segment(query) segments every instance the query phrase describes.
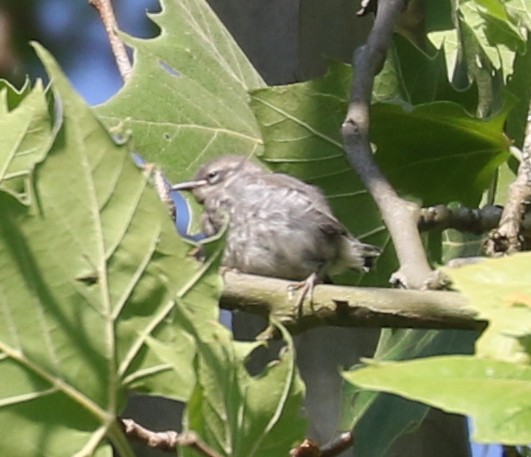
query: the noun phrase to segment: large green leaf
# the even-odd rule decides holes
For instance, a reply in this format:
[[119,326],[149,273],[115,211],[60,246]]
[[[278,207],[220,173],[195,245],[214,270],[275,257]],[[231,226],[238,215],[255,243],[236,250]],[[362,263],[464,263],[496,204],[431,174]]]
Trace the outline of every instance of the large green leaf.
[[[476,437],[479,441],[494,442],[498,441],[509,444],[524,444],[528,438],[527,432],[531,418],[524,400],[530,385],[528,372],[524,372],[518,364],[505,362],[529,362],[531,325],[531,280],[526,272],[530,271],[531,255],[526,253],[500,259],[486,260],[478,264],[447,271],[456,286],[467,298],[480,317],[489,321],[489,326],[476,343],[476,355],[501,360],[505,364],[500,364],[495,360],[435,358],[427,359],[425,365],[409,363],[389,365],[389,371],[380,372],[379,365],[352,371],[344,375],[346,379],[363,389],[387,392],[455,412],[471,415],[477,420]],[[390,439],[382,439],[382,445],[376,446],[376,450],[369,445],[364,447],[364,437],[370,430],[370,418],[380,410],[378,402],[384,401],[374,393],[368,392],[351,387],[346,389],[347,398],[356,399],[351,408],[345,408],[347,416],[354,422],[360,421],[356,430],[362,441],[357,444],[361,455],[382,455],[389,444]],[[393,419],[393,410],[386,417],[384,433],[392,438],[398,434],[400,425],[406,430],[422,412],[422,407],[417,404],[404,405],[400,409],[399,419]],[[426,349],[430,346],[406,348],[392,345],[392,352],[377,354],[379,360],[393,358],[401,354],[426,356]],[[499,398],[498,393],[505,390],[512,392],[511,398]],[[469,398],[467,386],[482,393]],[[455,390],[459,391],[459,396],[468,399],[460,402],[452,396]],[[481,406],[485,403],[489,403],[495,395],[495,405]],[[406,402],[392,397],[390,403]],[[457,347],[453,344],[447,352],[455,352]],[[463,337],[456,340],[463,349]],[[453,368],[447,368],[449,359]],[[461,379],[464,389],[458,387]],[[469,385],[477,380],[477,386]],[[505,425],[496,429],[498,423]],[[515,417],[507,419],[513,412]],[[376,400],[375,407],[370,404]],[[366,413],[369,406],[373,407]]]
[[[377,147],[376,157],[383,170],[403,194],[412,196],[428,204],[451,200],[456,200],[472,204],[478,201],[498,165],[506,159],[509,143],[503,133],[503,125],[507,112],[502,113],[488,121],[477,120],[456,103],[446,102],[433,102],[406,109],[396,104],[376,103],[371,110],[371,140]],[[335,64],[324,78],[300,84],[262,89],[253,93],[252,105],[263,132],[266,150],[263,157],[271,166],[322,186],[332,200],[341,198],[343,203],[351,208],[360,202],[366,194],[356,176],[351,172],[343,155],[339,128],[346,112],[351,74],[348,66]],[[436,170],[437,180],[432,179]]]
[[[401,193],[429,204],[456,200],[471,205],[477,204],[483,191],[488,185],[498,165],[507,159],[509,143],[503,133],[504,112],[488,121],[481,121],[470,115],[455,102],[433,102],[406,109],[396,104],[376,103],[371,110],[371,141],[376,147],[376,157],[383,170]],[[389,239],[372,200],[356,175],[345,160],[339,128],[346,112],[351,76],[350,66],[335,64],[324,78],[304,83],[258,90],[252,93],[252,106],[261,128],[265,144],[265,153],[260,157],[276,170],[291,174],[321,187],[325,192],[337,216],[362,240],[387,247]],[[396,267],[393,254],[389,248],[379,260],[377,272],[364,279],[366,284],[384,284]]]
[[157,38],[146,40],[126,37],[127,43],[135,48],[135,61],[132,76],[120,93],[104,105],[99,107],[98,111],[109,125],[133,133],[135,147],[141,155],[163,167],[168,176],[174,180],[188,178],[197,168],[199,164],[217,155],[230,152],[251,155],[261,150],[261,140],[258,128],[248,105],[248,90],[261,87],[265,84],[205,1],[198,0],[163,0],[161,13],[151,16],[163,32]]
[[488,327],[477,342],[476,351],[479,356],[494,358],[509,361],[529,363],[531,354],[529,346],[527,342],[531,333],[531,253],[523,253],[504,258],[484,260],[480,263],[453,270],[448,269],[448,273],[455,285],[468,299],[471,305],[477,312],[479,316],[489,322]]
[[[253,92],[251,105],[260,125],[264,141],[265,151],[260,157],[274,170],[289,174],[321,187],[326,194],[335,213],[350,229],[357,237],[366,242],[383,246],[388,246],[389,239],[374,203],[355,173],[347,163],[343,153],[339,128],[346,112],[351,74],[350,66],[334,63],[325,77],[304,83],[271,87]],[[366,284],[381,284],[387,282],[390,275],[397,268],[393,253],[388,249],[378,262],[377,270],[363,278]],[[353,278],[345,277],[342,281],[351,282]]]
[[508,110],[486,121],[479,120],[471,116],[458,104],[447,102],[435,102],[418,106],[409,111],[397,105],[385,104],[378,104],[373,108],[371,122],[371,139],[378,148],[376,155],[379,163],[397,189],[407,195],[411,195],[421,199],[425,205],[429,205],[451,201],[459,201],[466,205],[474,206],[478,204],[482,193],[488,186],[498,166],[508,158],[508,149],[510,145],[502,130]]
[[[178,325],[177,331],[171,326],[161,325],[153,331],[154,339],[148,336],[146,340],[147,346],[132,364],[125,377],[124,381],[129,387],[139,391],[154,393],[185,402],[189,400],[196,382],[196,376],[194,368],[196,349],[200,338],[211,339],[211,333],[216,331],[219,311],[218,303],[222,288],[222,280],[219,274],[219,266],[224,246],[224,239],[211,241],[203,246],[206,259],[199,268],[189,270],[184,282],[177,291],[177,302],[179,306],[174,306],[170,319]],[[176,269],[175,272],[182,275],[182,269]]]
[[393,393],[438,407],[446,411],[472,416],[474,420],[474,441],[489,443],[501,443],[515,445],[523,445],[531,442],[531,367],[504,362],[464,356],[447,356],[430,358],[400,363],[378,363],[359,370],[343,374],[346,380],[364,388]]
[[[186,411],[186,424],[188,428],[197,432],[206,442],[223,456],[232,457],[267,457],[288,455],[291,448],[303,439],[306,428],[306,422],[301,416],[301,411],[304,387],[295,367],[294,350],[291,338],[285,330],[279,327],[283,338],[287,344],[278,359],[268,365],[264,371],[257,376],[251,376],[246,370],[243,363],[248,354],[256,347],[256,343],[233,343],[227,331],[219,328],[207,339],[198,335],[200,342],[198,346],[197,384]],[[182,450],[183,457],[200,455],[187,448]]]
[[474,112],[477,106],[477,98],[476,89],[473,84],[466,90],[456,90],[447,78],[447,70],[443,52],[429,47],[425,51],[420,49],[403,36],[396,34],[394,38],[382,71],[375,78],[373,93],[373,102],[378,101],[384,102],[393,100],[400,101],[406,106],[416,105],[436,101],[452,101],[462,106],[469,112]]
[[[348,430],[354,428],[356,439],[354,445],[354,451],[356,455],[364,457],[384,457],[395,440],[405,433],[414,431],[422,422],[428,412],[428,406],[394,395],[365,390],[348,382],[343,384],[342,393],[342,413],[341,417],[342,429]],[[460,353],[469,354],[473,352],[473,344],[476,337],[475,332],[449,331],[430,331],[407,329],[384,329],[374,356],[376,362],[426,357],[435,355]],[[373,436],[378,433],[379,439],[375,443]]]
[[[128,145],[117,144],[94,114],[73,91],[54,60],[40,47],[36,48],[51,78],[60,127],[45,160],[37,165],[31,179],[32,197],[27,207],[9,193],[0,191],[0,262],[2,273],[0,280],[0,378],[0,427],[11,431],[0,438],[1,454],[24,457],[74,455],[111,456],[110,447],[102,444],[107,436],[123,457],[132,455],[115,418],[124,406],[126,388],[135,385],[158,393],[168,388],[170,375],[174,379],[173,397],[187,399],[195,381],[176,376],[171,366],[152,355],[147,344],[150,334],[167,343],[173,340],[187,356],[182,359],[191,363],[195,344],[183,334],[191,313],[197,319],[216,319],[215,290],[211,287],[219,282],[207,265],[203,266],[187,255],[189,248],[179,238],[156,194],[149,186],[147,177],[133,164]],[[204,305],[192,291],[196,284],[211,288],[211,295],[203,294]],[[196,309],[178,304],[193,296]],[[29,111],[20,123],[34,121]],[[34,137],[29,134],[25,137],[30,145]],[[53,121],[43,120],[42,125],[51,125]],[[22,99],[17,110],[25,107]],[[0,118],[11,115],[5,111]]]

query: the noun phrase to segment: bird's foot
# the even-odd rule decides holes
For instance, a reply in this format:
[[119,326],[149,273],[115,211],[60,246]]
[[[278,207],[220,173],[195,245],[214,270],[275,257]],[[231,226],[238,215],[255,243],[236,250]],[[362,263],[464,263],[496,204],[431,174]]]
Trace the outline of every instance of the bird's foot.
[[238,268],[226,266],[222,265],[219,269],[220,274],[224,277],[226,273],[242,274],[241,273],[241,272]]
[[293,293],[296,289],[300,291],[295,306],[297,310],[299,318],[303,313],[303,303],[308,296],[311,306],[313,302],[313,294],[315,286],[321,282],[319,277],[317,273],[313,273],[303,281],[297,283],[291,284],[288,288],[288,293],[291,300],[293,297]]

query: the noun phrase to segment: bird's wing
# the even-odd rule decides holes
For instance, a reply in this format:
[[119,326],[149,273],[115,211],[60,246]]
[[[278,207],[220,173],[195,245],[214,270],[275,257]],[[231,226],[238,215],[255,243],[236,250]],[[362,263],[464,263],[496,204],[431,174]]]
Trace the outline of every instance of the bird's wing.
[[337,219],[333,214],[331,209],[324,195],[319,188],[305,183],[289,175],[277,173],[266,173],[252,176],[248,178],[257,185],[266,186],[278,202],[287,205],[292,211],[311,212],[312,219],[326,234],[344,234],[348,233],[346,229]]

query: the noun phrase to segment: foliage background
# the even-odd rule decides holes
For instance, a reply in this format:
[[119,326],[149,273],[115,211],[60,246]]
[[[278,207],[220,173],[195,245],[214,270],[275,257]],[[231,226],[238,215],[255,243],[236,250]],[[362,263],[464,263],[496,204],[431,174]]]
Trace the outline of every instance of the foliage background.
[[[344,104],[346,91],[346,86],[341,87],[341,68],[335,66],[326,78],[309,84],[304,84],[287,89],[280,88],[272,90],[259,90],[253,94],[253,104],[261,125],[261,132],[266,142],[267,149],[265,157],[273,167],[298,175],[321,185],[326,189],[330,187],[326,180],[334,179],[334,193],[330,196],[338,214],[347,214],[348,210],[352,203],[351,198],[358,200],[363,193],[359,188],[352,190],[347,183],[345,189],[338,192],[337,187],[338,183],[337,176],[342,176],[348,184],[351,180],[351,176],[347,176],[348,169],[340,159],[337,132],[332,131],[341,119],[341,110],[333,107],[328,102],[332,100],[339,100]],[[325,99],[324,104],[316,104],[315,115],[324,110],[331,113],[329,130],[326,126],[319,125],[314,128],[324,129],[318,131],[319,135],[310,136],[309,140],[314,141],[316,136],[321,137],[330,148],[328,157],[324,161],[322,155],[314,159],[320,161],[319,173],[312,175],[314,168],[311,160],[301,163],[296,147],[301,142],[294,142],[294,147],[290,147],[290,153],[296,156],[287,156],[279,146],[288,143],[289,137],[296,137],[300,134],[296,129],[302,122],[294,122],[293,130],[285,129],[276,130],[269,127],[281,122],[285,124],[291,119],[304,120],[306,124],[312,126],[312,117],[304,118],[311,110],[304,109],[302,113],[298,113],[296,108],[290,112],[283,104],[287,101],[293,101],[287,108],[295,106],[300,93],[304,94],[305,90],[315,96],[312,100],[316,102],[321,95]],[[242,116],[247,122],[221,127],[240,132],[242,128],[248,129],[247,134],[240,137],[232,146],[236,148],[243,147],[247,149],[251,143],[257,152],[261,148],[257,126],[249,124],[248,116]],[[463,200],[465,192],[471,203],[478,202],[482,190],[488,180],[488,175],[506,156],[501,155],[494,161],[485,160],[481,166],[485,167],[484,181],[479,181],[476,189],[469,193],[469,189],[452,188],[455,193],[455,200]],[[431,176],[434,172],[414,170],[409,175],[403,173],[398,166],[395,183],[404,192],[414,195],[419,194],[418,188],[407,188],[408,184],[414,183],[413,176]],[[356,232],[368,237],[368,242],[376,238],[380,244],[386,244],[385,234],[380,226],[369,220],[367,229],[356,225]],[[375,110],[376,116],[381,116],[379,125],[391,125],[393,116],[400,115],[400,108],[391,108],[382,106],[381,111]],[[476,148],[485,152],[490,146],[493,151],[498,151],[507,147],[503,139],[498,136],[490,139],[487,143],[488,147],[483,142]],[[155,135],[158,139],[172,139],[177,133],[182,137],[181,120],[176,119],[174,123],[176,130],[172,132],[160,132]],[[403,91],[412,101],[437,101],[438,88],[432,93],[427,99],[425,94],[414,94]],[[442,197],[446,197],[446,191],[431,188],[432,195],[423,195],[425,202],[436,202]],[[251,74],[241,79],[249,82],[247,89],[258,89],[262,83]],[[113,119],[113,109],[117,109],[116,104],[103,108],[99,111],[112,124]],[[389,133],[384,131],[381,136],[378,152],[383,163],[386,164],[385,147],[383,140]],[[485,130],[490,132],[499,130],[505,120],[504,113]],[[413,161],[423,153],[423,146],[427,141],[421,139],[419,149],[412,148],[407,151],[412,154]],[[138,146],[142,147],[142,140],[147,146],[153,143],[153,138],[148,136],[143,140],[137,130],[136,141]],[[377,284],[388,275],[388,271],[379,271],[380,277],[368,278],[368,281]],[[174,82],[170,71],[166,75],[159,73],[160,78],[167,78],[168,86],[161,88],[168,90]],[[216,141],[219,137],[206,134],[203,145],[212,145],[211,141]],[[440,105],[439,110],[455,109],[449,114],[454,118],[456,114],[455,107]],[[192,136],[189,144],[202,147],[196,136]],[[393,177],[393,168],[398,164],[388,163],[387,168],[388,173]],[[480,130],[479,124],[472,124],[469,129],[470,133]],[[470,167],[471,172],[477,169],[478,164],[465,160]],[[180,170],[179,163],[171,163],[168,168],[175,170]],[[467,116],[463,113],[460,128],[468,122]],[[134,96],[137,102],[142,102],[141,95],[137,92]],[[466,174],[459,182],[464,183],[471,180]],[[313,147],[305,145],[301,148],[305,151],[312,151]],[[463,138],[467,141],[474,141],[472,134]],[[164,151],[164,145],[157,144],[155,149]],[[416,182],[422,191],[426,188],[425,184]],[[445,177],[440,175],[438,183],[445,183]],[[398,42],[397,46],[407,47],[407,44]],[[387,267],[391,272],[393,265],[387,262]],[[209,106],[209,110],[216,112],[216,107]],[[141,50],[145,45],[135,42]],[[431,106],[430,117],[434,111],[435,105]],[[392,253],[387,253],[389,262],[392,257]],[[387,158],[391,162],[393,157],[391,153]],[[329,84],[330,78],[337,84]],[[407,68],[402,68],[403,73],[407,73]],[[229,121],[233,121],[236,116],[231,116]],[[288,138],[282,137],[289,131]],[[195,76],[201,76],[198,69]],[[378,132],[374,132],[375,138],[378,138]],[[340,92],[334,92],[339,86]],[[427,115],[425,121],[431,121]],[[179,174],[175,174],[174,178],[179,178]],[[117,121],[122,116],[116,116]],[[140,119],[141,123],[147,119]],[[144,81],[140,84],[148,84]],[[446,94],[449,88],[445,88]],[[206,100],[209,94],[205,94]],[[422,112],[418,116],[422,118]],[[280,99],[279,103],[276,98]]]

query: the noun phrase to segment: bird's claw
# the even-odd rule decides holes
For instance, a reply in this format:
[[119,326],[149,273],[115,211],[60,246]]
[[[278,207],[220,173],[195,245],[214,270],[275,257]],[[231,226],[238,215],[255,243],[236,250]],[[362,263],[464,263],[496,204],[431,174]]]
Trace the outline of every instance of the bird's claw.
[[303,313],[303,308],[304,300],[308,297],[311,306],[313,302],[313,294],[315,287],[320,281],[318,275],[315,273],[313,273],[303,281],[296,283],[290,284],[288,287],[288,295],[290,300],[294,298],[292,293],[296,290],[300,290],[299,295],[295,304],[295,308],[297,311],[299,317],[301,317]]

